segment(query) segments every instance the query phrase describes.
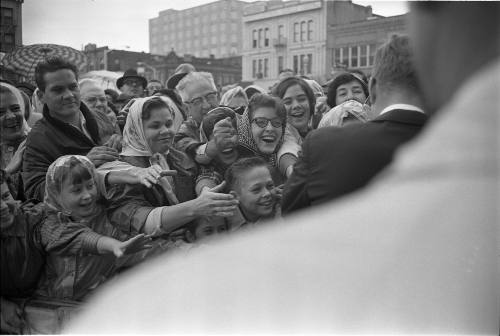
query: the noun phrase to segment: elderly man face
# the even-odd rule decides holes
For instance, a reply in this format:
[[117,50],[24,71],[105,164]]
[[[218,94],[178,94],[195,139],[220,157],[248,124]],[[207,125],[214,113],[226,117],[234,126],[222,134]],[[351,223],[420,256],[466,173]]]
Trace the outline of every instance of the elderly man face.
[[207,114],[210,110],[218,106],[219,102],[219,98],[217,90],[208,80],[201,80],[197,81],[193,81],[186,86],[184,90],[185,94],[184,101],[188,107],[188,111],[191,117],[199,123],[201,123],[203,116]]
[[81,95],[81,99],[89,109],[95,113],[99,113],[106,114],[107,112],[107,99],[103,89],[96,84],[92,83],[86,83],[81,86],[80,91]]
[[144,95],[144,87],[142,81],[138,78],[130,77],[132,78],[127,78],[123,81],[123,85],[120,89],[122,93],[126,94],[135,98],[143,97]]

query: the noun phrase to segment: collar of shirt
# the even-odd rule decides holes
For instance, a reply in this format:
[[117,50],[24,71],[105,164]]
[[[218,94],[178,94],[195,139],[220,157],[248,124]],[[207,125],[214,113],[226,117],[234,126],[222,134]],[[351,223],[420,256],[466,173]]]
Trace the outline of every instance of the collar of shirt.
[[380,113],[379,116],[390,111],[398,109],[406,110],[410,110],[426,114],[425,113],[422,109],[414,105],[408,104],[392,104],[383,109]]
[[77,127],[73,125],[72,126],[76,128],[86,136],[90,139],[92,140],[92,137],[89,132],[86,126],[86,120],[82,112],[80,110],[80,118],[79,127]]

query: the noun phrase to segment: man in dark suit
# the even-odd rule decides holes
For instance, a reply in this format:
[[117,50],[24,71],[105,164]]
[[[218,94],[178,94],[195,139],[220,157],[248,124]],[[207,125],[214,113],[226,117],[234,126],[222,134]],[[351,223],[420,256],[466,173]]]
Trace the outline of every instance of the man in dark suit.
[[302,154],[294,167],[293,173],[285,185],[282,208],[284,214],[324,202],[347,194],[363,187],[390,163],[397,148],[417,135],[428,118],[422,110],[422,102],[407,36],[393,36],[390,40],[376,51],[373,73],[369,86],[373,114],[378,116],[370,122],[359,124],[352,124],[342,128],[330,127],[319,129],[309,134],[302,146]]

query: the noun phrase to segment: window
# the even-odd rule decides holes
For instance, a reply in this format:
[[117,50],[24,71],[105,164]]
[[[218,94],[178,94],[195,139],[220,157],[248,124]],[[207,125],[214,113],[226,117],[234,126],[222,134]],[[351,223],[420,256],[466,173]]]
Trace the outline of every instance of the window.
[[7,44],[14,44],[14,35],[9,33],[5,33],[7,34],[4,34],[4,42]]
[[258,46],[259,48],[262,47],[262,29],[259,29],[258,32]]
[[298,61],[298,55],[294,55],[293,58],[293,69],[296,74],[300,73],[299,72]]
[[257,48],[257,39],[258,41],[257,34],[257,30],[253,30],[252,39],[253,40],[252,44],[252,48]]
[[278,28],[278,38],[280,38],[284,37],[284,27],[283,25],[279,25]]
[[278,56],[278,67],[277,65],[278,71],[278,75],[284,68],[284,57],[282,56]]
[[348,47],[344,47],[342,48],[341,49],[341,60],[340,62],[343,66],[348,67],[348,61],[349,51]]
[[360,48],[360,61],[359,66],[361,67],[365,67],[369,64],[367,64],[368,58],[367,59],[368,53],[368,46],[366,45],[361,45]]
[[351,57],[350,63],[350,67],[358,67],[358,46],[352,46],[354,47],[350,47]]
[[310,19],[307,23],[307,40],[309,41],[313,40],[313,21],[311,20]]
[[262,59],[259,59],[258,62],[258,74],[262,75]]
[[1,12],[2,24],[7,25],[12,25],[13,23],[13,8],[1,7]]
[[333,51],[333,66],[336,67],[337,67],[337,64],[341,62],[341,49],[339,48],[335,48]]
[[376,49],[376,44],[370,44],[369,47],[369,61],[368,66],[372,66],[374,63],[374,57],[377,47]]
[[264,46],[267,47],[269,46],[269,28],[265,28],[264,31]]
[[300,25],[300,41],[305,41],[306,35],[306,22],[304,21],[302,21]]
[[256,77],[257,69],[257,62],[256,60],[252,60],[252,78],[255,78]]
[[264,61],[264,78],[267,78],[268,76],[268,58],[265,58]]
[[306,69],[308,74],[311,74],[312,72],[312,54],[308,54],[307,57],[308,55],[308,60]]
[[297,42],[299,37],[299,23],[294,23],[294,42]]

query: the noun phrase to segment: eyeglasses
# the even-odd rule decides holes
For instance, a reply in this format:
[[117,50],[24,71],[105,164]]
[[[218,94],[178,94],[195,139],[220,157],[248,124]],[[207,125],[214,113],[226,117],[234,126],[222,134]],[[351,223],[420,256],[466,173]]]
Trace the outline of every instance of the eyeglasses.
[[201,97],[199,97],[195,98],[190,101],[186,101],[186,103],[190,104],[196,107],[200,107],[203,103],[203,101],[206,101],[209,105],[213,105],[218,103],[217,100],[217,92],[211,92],[206,95]]
[[271,125],[275,128],[279,128],[282,127],[283,123],[281,119],[277,118],[273,119],[269,119],[261,117],[257,117],[252,120],[252,123],[255,123],[258,127],[262,128],[266,128],[270,121]]
[[85,103],[92,105],[94,105],[98,103],[98,102],[102,104],[107,104],[107,100],[105,96],[98,96],[100,97],[94,96],[91,96],[84,98]]

